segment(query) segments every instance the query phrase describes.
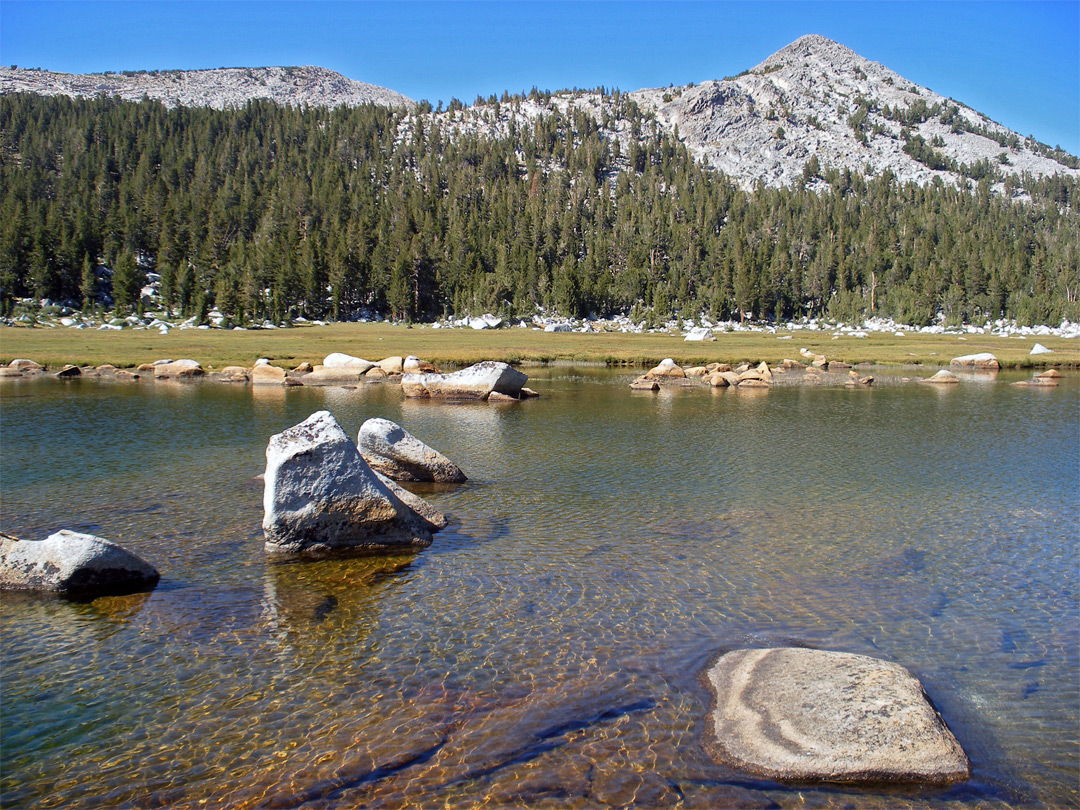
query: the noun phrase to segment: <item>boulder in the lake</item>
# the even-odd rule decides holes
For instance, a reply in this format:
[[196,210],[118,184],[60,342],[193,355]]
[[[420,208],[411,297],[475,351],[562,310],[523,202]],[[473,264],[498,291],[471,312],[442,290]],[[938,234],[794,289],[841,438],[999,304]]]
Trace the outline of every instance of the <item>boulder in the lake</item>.
[[398,481],[462,482],[468,479],[457,465],[445,456],[418,439],[399,425],[389,420],[381,418],[372,418],[365,421],[360,428],[357,445],[361,455],[371,468],[389,478]]
[[265,363],[263,364],[257,364],[251,369],[250,376],[252,384],[257,385],[283,385],[286,378],[286,369]]
[[665,358],[661,363],[644,374],[642,379],[651,380],[655,380],[662,383],[677,380],[682,380],[686,378],[686,372],[670,358]]
[[203,376],[205,372],[200,363],[191,359],[182,359],[174,361],[156,362],[152,368],[155,379],[191,379]]
[[263,529],[266,551],[299,554],[315,554],[343,550],[375,552],[425,547],[431,543],[431,534],[428,523],[390,491],[363,459],[358,450],[329,411],[318,411],[301,423],[271,437],[266,452]]
[[87,598],[100,595],[132,593],[152,588],[159,581],[159,573],[142,558],[118,545],[99,537],[62,529],[41,541],[20,539],[0,534],[0,589],[46,591]]
[[659,383],[654,380],[647,380],[643,378],[638,378],[630,383],[630,388],[633,390],[657,392],[660,388]]
[[924,378],[921,382],[935,384],[957,384],[959,381],[957,377],[948,370],[942,369],[929,378]]
[[406,397],[464,400],[485,400],[494,392],[520,399],[520,390],[527,380],[527,375],[514,369],[507,362],[483,361],[462,370],[448,374],[405,374],[402,379],[402,388]]
[[950,362],[950,366],[956,366],[973,368],[977,370],[989,370],[996,371],[1000,369],[1000,365],[998,359],[991,353],[986,352],[955,357]]
[[248,382],[250,379],[251,369],[239,366],[231,365],[223,368],[213,375],[216,381],[225,382]]
[[1058,379],[1063,376],[1060,372],[1052,368],[1035,374],[1034,377],[1038,379]]
[[409,355],[403,360],[402,371],[403,374],[417,374],[440,373],[440,369],[431,363],[421,359],[413,355]]
[[7,367],[12,369],[16,369],[23,372],[30,371],[43,371],[43,366],[30,359],[22,358],[18,358],[11,361]]
[[21,378],[25,376],[23,371],[19,369],[6,366],[2,366],[0,369],[0,378]]
[[322,365],[327,368],[347,368],[351,370],[355,369],[360,374],[366,373],[375,363],[361,358],[338,352],[329,354],[325,357]]
[[321,386],[338,385],[358,382],[363,377],[367,370],[361,366],[328,366],[320,364],[314,366],[311,372],[294,378],[296,380],[307,386]]
[[967,779],[971,771],[967,755],[928,700],[918,680],[898,664],[854,654],[797,648],[739,649],[721,656],[707,672],[707,682],[715,697],[706,738],[709,750],[721,762],[758,775],[784,780],[887,781],[950,783]]
[[77,366],[69,364],[62,367],[54,376],[58,379],[72,379],[82,376],[82,370]]
[[399,375],[403,374],[404,358],[400,356],[391,356],[379,361],[376,365],[389,375]]
[[401,500],[404,504],[414,511],[428,526],[429,531],[434,532],[445,528],[448,523],[446,516],[427,501],[415,494],[405,489],[398,483],[376,471],[375,473],[388,490]]

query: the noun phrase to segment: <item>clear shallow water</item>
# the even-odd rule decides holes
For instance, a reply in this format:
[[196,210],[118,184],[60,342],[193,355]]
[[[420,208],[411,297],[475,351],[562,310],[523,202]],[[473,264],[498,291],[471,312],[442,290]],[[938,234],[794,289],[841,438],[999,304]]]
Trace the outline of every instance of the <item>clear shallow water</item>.
[[[91,531],[126,545],[158,566],[164,581],[150,594],[74,603],[6,592],[0,601],[0,805],[6,808],[227,807],[1069,807],[1079,803],[1080,397],[1075,373],[1052,391],[1015,389],[1000,381],[941,390],[878,374],[878,389],[674,390],[654,395],[628,392],[629,374],[561,367],[528,371],[542,399],[514,405],[448,405],[403,400],[397,388],[267,390],[206,384],[6,383],[0,389],[2,530],[36,538],[62,527]],[[784,786],[719,767],[700,742],[709,698],[697,677],[718,650],[792,643],[866,654],[900,662],[918,676],[973,760],[973,780],[949,789]],[[261,544],[261,473],[266,438],[321,408],[330,409],[351,435],[370,415],[391,418],[459,463],[473,481],[463,486],[417,489],[453,519],[419,555],[268,565]]]

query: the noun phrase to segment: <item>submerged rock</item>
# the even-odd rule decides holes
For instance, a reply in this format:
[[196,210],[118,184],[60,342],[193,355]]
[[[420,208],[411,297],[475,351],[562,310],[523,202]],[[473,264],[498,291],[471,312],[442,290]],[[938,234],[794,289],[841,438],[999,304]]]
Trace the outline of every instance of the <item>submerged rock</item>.
[[659,391],[660,385],[654,380],[646,380],[642,378],[638,378],[630,383],[630,388],[633,390],[641,390],[654,392]]
[[521,389],[529,377],[504,362],[485,361],[449,374],[424,374],[406,373],[402,379],[402,388],[406,397],[417,398],[427,397],[445,399],[474,400],[486,400],[493,391],[515,398],[520,398]]
[[264,512],[263,527],[267,552],[320,553],[337,550],[382,551],[425,547],[431,543],[431,532],[427,522],[388,489],[366,462],[330,413],[320,410],[301,423],[271,437],[266,452],[267,463],[264,478]]
[[146,561],[118,545],[99,537],[62,529],[41,541],[23,540],[0,534],[0,588],[6,589],[46,591],[83,597],[111,594],[124,594],[152,588],[159,581],[159,573]]
[[463,482],[468,479],[456,464],[390,420],[379,418],[371,418],[364,422],[359,431],[357,445],[363,458],[373,470],[391,479],[399,481]]
[[928,701],[919,681],[900,665],[864,656],[798,648],[737,650],[721,656],[707,672],[707,682],[715,697],[707,740],[710,752],[720,761],[758,775],[787,780],[955,782],[968,779],[971,769],[965,752]]

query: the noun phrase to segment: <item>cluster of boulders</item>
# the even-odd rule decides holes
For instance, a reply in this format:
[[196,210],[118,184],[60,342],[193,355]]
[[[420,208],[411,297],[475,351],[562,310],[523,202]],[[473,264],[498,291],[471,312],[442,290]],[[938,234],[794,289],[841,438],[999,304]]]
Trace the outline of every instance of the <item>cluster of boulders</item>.
[[[299,424],[271,437],[266,452],[263,530],[267,552],[312,555],[340,551],[381,552],[421,548],[431,543],[433,533],[447,526],[447,518],[431,504],[400,486],[398,481],[463,482],[468,478],[456,464],[389,420],[376,418],[365,421],[355,445],[328,411],[318,411]],[[54,592],[77,598],[144,591],[153,588],[160,578],[156,569],[139,556],[101,537],[62,530],[41,541],[23,540],[0,532],[0,589]]]
[[715,388],[732,387],[743,389],[768,389],[774,380],[774,375],[797,371],[817,375],[825,371],[848,371],[845,386],[872,386],[874,377],[860,375],[848,364],[836,361],[829,362],[824,356],[809,354],[814,360],[809,364],[787,359],[773,369],[764,361],[756,363],[745,362],[735,366],[727,363],[713,363],[703,366],[683,368],[669,358],[636,379],[630,385],[632,390],[658,391],[661,386],[689,386],[707,384]]
[[1050,369],[1042,372],[1035,373],[1031,379],[1012,383],[1013,386],[1022,387],[1037,387],[1042,388],[1059,386],[1058,379],[1062,377],[1061,373],[1054,369]]
[[270,438],[266,453],[263,530],[267,552],[298,554],[318,554],[337,551],[381,552],[425,547],[431,543],[432,533],[446,526],[446,517],[427,502],[399,486],[396,481],[462,482],[468,479],[454,463],[387,419],[374,419],[364,422],[355,445],[328,411],[318,411],[302,422]]
[[[139,365],[135,370],[119,369],[111,365],[80,367],[67,365],[52,374],[59,379],[86,377],[121,379],[188,380],[205,379],[219,382],[287,386],[347,386],[365,382],[400,382],[406,396],[462,400],[513,401],[538,396],[536,392],[526,387],[527,376],[505,363],[485,361],[453,373],[443,374],[436,366],[415,356],[394,356],[375,362],[336,351],[326,356],[321,364],[302,363],[290,370],[274,365],[266,358],[258,360],[253,367],[228,366],[219,370],[207,369],[193,359],[165,359]],[[5,367],[0,367],[0,377],[29,377],[48,373],[46,368],[29,359],[16,359]]]

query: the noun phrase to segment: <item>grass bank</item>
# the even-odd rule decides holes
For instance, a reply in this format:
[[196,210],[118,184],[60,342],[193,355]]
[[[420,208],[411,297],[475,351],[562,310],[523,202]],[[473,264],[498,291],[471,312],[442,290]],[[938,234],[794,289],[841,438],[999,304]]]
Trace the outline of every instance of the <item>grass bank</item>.
[[[466,365],[483,360],[500,360],[513,363],[572,361],[649,367],[668,357],[683,365],[750,360],[777,363],[786,358],[798,359],[802,347],[833,359],[855,364],[942,366],[955,356],[991,351],[1005,367],[1080,367],[1080,341],[1066,337],[1012,338],[984,335],[871,334],[864,339],[845,335],[834,339],[831,332],[728,333],[718,335],[716,342],[686,342],[680,334],[550,333],[517,328],[492,330],[414,328],[384,324],[337,324],[248,331],[202,330],[173,330],[164,335],[152,330],[98,331],[40,327],[0,327],[0,361],[6,364],[15,358],[29,358],[48,366],[112,364],[123,369],[163,358],[192,358],[211,369],[232,365],[251,366],[257,358],[267,357],[276,365],[291,367],[305,361],[315,364],[335,350],[375,361],[393,355],[414,355],[445,366]],[[1036,341],[1053,350],[1051,354],[1029,355]]]

